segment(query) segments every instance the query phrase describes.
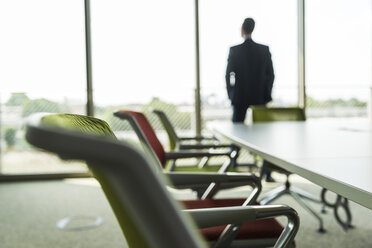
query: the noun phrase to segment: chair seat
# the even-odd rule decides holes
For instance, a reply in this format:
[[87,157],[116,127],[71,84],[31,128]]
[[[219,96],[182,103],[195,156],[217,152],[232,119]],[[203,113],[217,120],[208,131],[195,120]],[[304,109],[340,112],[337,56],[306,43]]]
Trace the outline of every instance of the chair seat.
[[[280,235],[284,228],[275,219],[271,218],[272,219],[267,219],[244,223],[240,229],[235,239],[237,240],[248,239],[277,239]],[[190,200],[182,201],[187,209],[206,208],[237,206],[242,205],[245,199],[208,199],[204,200]],[[227,226],[219,226],[213,227],[200,229],[201,232],[208,241],[213,241],[217,240],[225,228]]]

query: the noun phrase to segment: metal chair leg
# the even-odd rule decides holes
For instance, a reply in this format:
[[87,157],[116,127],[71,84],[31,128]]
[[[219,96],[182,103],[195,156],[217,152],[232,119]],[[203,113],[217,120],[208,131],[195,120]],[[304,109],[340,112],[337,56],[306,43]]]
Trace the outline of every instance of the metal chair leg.
[[323,233],[325,233],[325,231],[322,218],[318,215],[316,211],[311,208],[301,197],[313,201],[317,203],[322,203],[322,201],[317,199],[311,195],[304,191],[300,189],[295,187],[291,187],[291,185],[288,180],[287,180],[285,184],[272,190],[265,194],[265,196],[260,202],[261,205],[265,205],[268,204],[274,200],[285,194],[288,194],[292,196],[296,201],[319,221],[319,227],[318,232]]
[[260,202],[261,205],[266,205],[273,201],[274,200],[287,193],[287,189],[284,185],[279,187],[278,187],[266,193],[264,197]]
[[323,221],[321,217],[304,201],[301,198],[298,194],[292,191],[289,191],[290,195],[304,208],[310,213],[317,219],[318,219],[319,223],[319,227],[318,232],[323,233],[327,232],[326,231],[324,228]]
[[294,192],[301,197],[307,199],[316,203],[324,203],[320,200],[322,199],[318,199],[313,196],[307,192],[299,188],[290,186],[290,191]]

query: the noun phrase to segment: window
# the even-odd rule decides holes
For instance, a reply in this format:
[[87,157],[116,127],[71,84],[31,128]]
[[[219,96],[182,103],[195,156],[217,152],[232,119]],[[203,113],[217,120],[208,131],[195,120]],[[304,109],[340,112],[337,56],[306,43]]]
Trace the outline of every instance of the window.
[[84,6],[83,1],[67,0],[14,0],[14,1],[0,1],[0,79],[1,115],[0,122],[2,134],[1,138],[1,174],[50,173],[72,171],[86,171],[85,167],[68,166],[64,165],[54,156],[36,150],[30,147],[24,138],[24,131],[22,126],[26,117],[35,112],[67,112],[85,114],[86,97],[84,23]]
[[194,3],[190,1],[178,1],[166,0],[154,1],[150,0],[130,1],[108,0],[110,1],[96,1],[91,3],[92,29],[92,47],[94,96],[96,107],[96,115],[108,121],[117,133],[121,131],[127,131],[128,127],[123,126],[123,122],[112,116],[114,111],[120,109],[130,109],[145,112],[157,129],[161,129],[155,115],[151,114],[150,108],[160,108],[168,114],[176,128],[187,133],[192,129],[194,108],[195,66]]
[[367,116],[367,103],[371,95],[371,53],[372,55],[371,46],[371,0],[365,0],[352,1],[342,0],[337,0],[327,1],[314,0],[310,1],[306,1],[306,61],[307,107],[307,113],[309,117],[336,117]]
[[297,71],[297,1],[255,0],[235,0],[231,1],[223,0],[206,0],[200,2],[200,25],[201,53],[201,78],[203,101],[203,115],[205,120],[214,119],[231,119],[231,114],[230,103],[227,96],[225,82],[225,74],[229,49],[232,46],[239,44],[243,42],[241,35],[241,26],[245,18],[251,17],[255,20],[256,24],[252,37],[256,42],[268,45],[272,55],[275,77],[273,92],[273,101],[269,105],[282,106],[290,106],[297,105],[297,90],[298,86]]

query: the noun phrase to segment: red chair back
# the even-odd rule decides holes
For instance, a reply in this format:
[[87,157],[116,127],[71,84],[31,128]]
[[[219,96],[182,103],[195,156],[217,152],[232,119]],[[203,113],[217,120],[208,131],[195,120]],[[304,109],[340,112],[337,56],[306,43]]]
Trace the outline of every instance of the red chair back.
[[118,112],[127,114],[133,117],[136,121],[146,138],[147,139],[162,165],[164,168],[166,162],[165,157],[165,151],[162,145],[156,135],[155,131],[152,127],[150,123],[145,116],[145,115],[139,112],[126,110],[122,110],[118,111]]

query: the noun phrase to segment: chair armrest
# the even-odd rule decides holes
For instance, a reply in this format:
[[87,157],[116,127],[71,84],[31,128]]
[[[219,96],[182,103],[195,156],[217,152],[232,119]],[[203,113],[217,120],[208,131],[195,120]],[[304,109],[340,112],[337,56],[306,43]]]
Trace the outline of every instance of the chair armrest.
[[213,149],[220,148],[232,148],[232,145],[228,144],[221,144],[223,145],[215,144],[180,144],[179,147],[179,149],[206,149],[215,148]]
[[194,140],[198,141],[207,140],[215,141],[219,141],[216,137],[212,136],[213,137],[199,136],[196,136],[192,137],[179,137],[179,140],[184,141],[190,141]]
[[[242,224],[244,222],[252,221],[283,216],[287,217],[288,221],[286,226],[277,241],[274,247],[279,248],[289,247],[293,241],[296,234],[299,228],[299,218],[297,212],[293,209],[287,206],[281,205],[269,205],[267,206],[256,206],[234,207],[213,208],[201,209],[183,210],[183,211],[191,214],[198,226],[201,228],[230,224],[219,239],[214,247],[228,247],[234,238],[239,228]],[[231,226],[232,232],[227,231]]]
[[208,198],[212,198],[217,191],[220,184],[226,184],[231,183],[235,185],[237,183],[241,183],[240,186],[247,185],[252,186],[253,190],[249,196],[243,204],[243,206],[250,205],[255,203],[262,189],[261,181],[260,178],[251,173],[225,173],[221,174],[211,173],[198,173],[176,172],[165,172],[164,174],[168,176],[173,185],[177,187],[182,187],[189,186],[187,187],[204,186],[209,186],[201,198],[204,199]]
[[165,155],[166,160],[174,160],[184,158],[198,158],[207,157],[222,156],[226,156],[230,157],[231,151],[220,151],[216,150],[210,151],[188,151],[183,150],[181,151],[177,151],[167,152]]

